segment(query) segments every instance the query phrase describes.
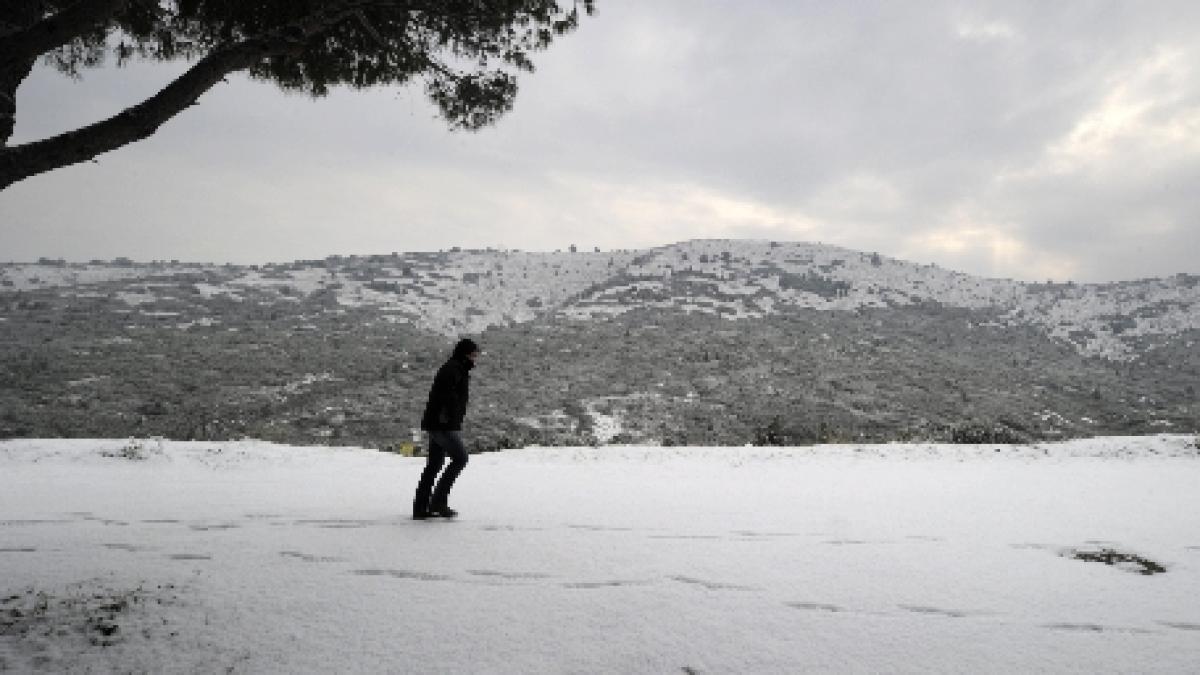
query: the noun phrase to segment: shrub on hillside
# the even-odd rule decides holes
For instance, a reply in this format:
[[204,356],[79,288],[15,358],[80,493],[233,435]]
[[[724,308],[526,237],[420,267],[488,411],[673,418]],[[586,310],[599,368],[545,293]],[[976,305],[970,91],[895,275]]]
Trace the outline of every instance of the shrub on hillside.
[[779,276],[779,285],[781,289],[790,290],[797,290],[811,293],[825,298],[834,299],[846,294],[852,286],[847,282],[809,272],[801,274],[786,272]]
[[950,442],[957,444],[1015,444],[1027,441],[1019,431],[1004,423],[973,420],[953,426],[950,430]]
[[780,417],[774,417],[765,424],[758,426],[754,432],[753,444],[759,446],[789,446],[812,445],[826,443],[835,443],[841,441],[844,435],[824,421],[818,421],[814,424],[807,424],[792,422]]

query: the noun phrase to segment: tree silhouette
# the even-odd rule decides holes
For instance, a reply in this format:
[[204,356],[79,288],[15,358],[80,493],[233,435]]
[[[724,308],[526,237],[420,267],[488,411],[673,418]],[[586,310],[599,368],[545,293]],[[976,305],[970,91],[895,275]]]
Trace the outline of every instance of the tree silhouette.
[[[582,12],[592,14],[595,0],[212,0],[5,0],[0,7],[0,190],[28,177],[84,161],[149,136],[229,74],[245,70],[252,78],[270,81],[285,89],[322,97],[335,85],[365,88],[422,81],[427,94],[451,129],[474,130],[487,126],[512,107],[517,91],[516,72],[533,72],[532,53],[546,49],[556,37],[576,29]],[[134,58],[162,61],[185,59],[193,65],[157,93],[111,117],[53,137],[10,147],[17,111],[16,92],[40,57],[70,77],[102,64],[110,54],[121,65]]]

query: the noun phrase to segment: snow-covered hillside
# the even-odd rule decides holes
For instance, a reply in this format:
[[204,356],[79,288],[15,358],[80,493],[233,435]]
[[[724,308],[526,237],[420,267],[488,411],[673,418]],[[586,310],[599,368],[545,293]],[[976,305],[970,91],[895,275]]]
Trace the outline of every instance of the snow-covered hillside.
[[174,265],[113,266],[109,265],[0,265],[0,289],[21,290],[58,287],[73,294],[117,293],[134,308],[155,299],[186,303],[189,295],[221,296],[236,302],[295,301],[321,296],[341,307],[374,307],[390,320],[412,323],[445,335],[477,332],[491,325],[514,325],[548,313],[580,319],[617,315],[638,308],[665,308],[712,314],[732,320],[768,316],[790,308],[849,311],[873,307],[902,307],[931,303],[951,307],[995,310],[1004,325],[1034,325],[1052,337],[1071,342],[1081,353],[1123,360],[1136,355],[1140,341],[1200,328],[1200,277],[1190,275],[1108,284],[1035,284],[979,277],[820,244],[730,240],[698,240],[641,251],[536,253],[489,250],[340,257],[257,267]]
[[1200,659],[1200,536],[1189,516],[1200,508],[1200,457],[1191,436],[1157,436],[1021,446],[855,445],[800,448],[538,448],[475,456],[454,490],[458,521],[411,521],[407,509],[423,460],[358,449],[280,446],[251,441],[191,443],[97,440],[0,441],[0,670],[19,672],[322,672],[525,673],[600,672],[710,673],[883,672],[1193,672]]

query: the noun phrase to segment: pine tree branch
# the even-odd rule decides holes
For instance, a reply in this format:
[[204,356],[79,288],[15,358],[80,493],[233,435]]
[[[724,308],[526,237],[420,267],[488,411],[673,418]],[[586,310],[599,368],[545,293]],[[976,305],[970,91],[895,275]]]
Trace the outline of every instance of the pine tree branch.
[[153,96],[105,120],[46,139],[0,149],[0,190],[22,179],[48,171],[90,160],[104,153],[150,136],[164,123],[196,102],[198,98],[229,74],[247,68],[270,54],[284,51],[284,47],[259,40],[245,42],[211,53]]
[[[386,43],[363,14],[363,10],[376,9],[435,15],[445,8],[436,0],[329,0],[314,11],[268,33],[216,48],[155,95],[105,120],[54,137],[11,147],[4,146],[12,129],[14,106],[10,95],[0,103],[0,133],[0,190],[31,176],[93,159],[101,154],[149,137],[163,124],[187,108],[228,74],[249,68],[272,56],[302,54],[306,45],[342,21],[357,20],[370,38]],[[13,92],[37,56],[101,25],[129,2],[158,2],[154,0],[84,0],[24,30],[0,38],[0,77],[9,63]],[[458,82],[460,76],[427,55],[422,65],[448,82]]]
[[[363,6],[373,4],[373,0],[344,0],[329,3],[326,7],[259,38],[247,40],[213,51],[156,94],[110,118],[57,136],[12,147],[0,147],[0,190],[31,176],[93,159],[99,155],[150,136],[164,123],[196,102],[199,97],[230,73],[246,69],[270,56],[298,52],[307,40],[345,19],[350,18]],[[119,0],[97,0],[111,3]]]
[[0,71],[35,59],[39,56],[65,44],[102,24],[127,5],[132,0],[82,0],[62,11],[39,21],[25,28],[0,37]]

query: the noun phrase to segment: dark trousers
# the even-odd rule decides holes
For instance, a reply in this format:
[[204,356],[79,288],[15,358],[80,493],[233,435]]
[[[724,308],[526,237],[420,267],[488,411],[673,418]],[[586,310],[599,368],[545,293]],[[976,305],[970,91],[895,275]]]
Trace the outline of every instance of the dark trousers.
[[[438,509],[448,506],[448,496],[455,481],[468,462],[468,454],[464,446],[460,431],[430,431],[427,462],[418,485],[413,505],[414,513],[422,512],[432,508]],[[442,474],[440,480],[436,480],[448,454],[451,461]]]

